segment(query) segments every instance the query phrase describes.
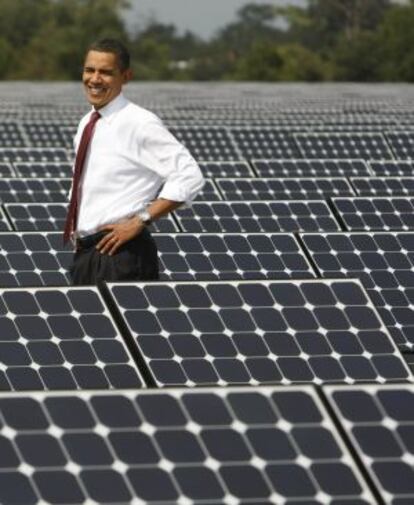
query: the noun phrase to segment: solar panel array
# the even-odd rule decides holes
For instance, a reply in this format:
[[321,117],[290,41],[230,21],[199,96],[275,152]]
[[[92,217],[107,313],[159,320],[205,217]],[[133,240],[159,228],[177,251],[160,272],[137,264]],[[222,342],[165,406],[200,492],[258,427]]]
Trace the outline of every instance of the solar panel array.
[[157,282],[104,284],[75,288],[70,286],[71,246],[63,247],[61,237],[73,164],[73,138],[79,118],[87,110],[76,84],[1,86],[0,117],[0,497],[1,505],[60,503],[239,505],[411,505],[414,501],[414,206],[413,92],[410,86],[325,85],[323,89],[301,85],[139,85],[131,82],[127,91],[134,100],[157,113],[197,159],[208,182],[193,203],[156,222],[152,227],[159,253],[161,277]]

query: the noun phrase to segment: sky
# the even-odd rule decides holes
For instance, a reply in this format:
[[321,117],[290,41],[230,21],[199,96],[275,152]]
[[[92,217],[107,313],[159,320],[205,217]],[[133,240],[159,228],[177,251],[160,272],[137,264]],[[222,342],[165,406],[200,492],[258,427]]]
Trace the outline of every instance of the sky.
[[132,7],[127,16],[127,23],[132,30],[144,27],[152,17],[165,24],[174,24],[181,33],[187,30],[191,31],[203,39],[209,39],[220,28],[236,19],[236,14],[237,10],[247,3],[266,3],[273,4],[277,6],[289,4],[303,5],[306,0],[129,0]]

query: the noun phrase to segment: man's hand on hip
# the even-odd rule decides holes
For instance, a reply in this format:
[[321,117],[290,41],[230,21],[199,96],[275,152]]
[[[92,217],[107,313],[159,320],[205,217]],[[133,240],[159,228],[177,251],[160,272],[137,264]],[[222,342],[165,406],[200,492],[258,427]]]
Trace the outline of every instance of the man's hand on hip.
[[137,217],[130,218],[132,219],[115,224],[103,226],[99,231],[106,231],[107,233],[100,241],[95,248],[102,254],[113,255],[121,246],[141,233],[145,226],[143,222]]

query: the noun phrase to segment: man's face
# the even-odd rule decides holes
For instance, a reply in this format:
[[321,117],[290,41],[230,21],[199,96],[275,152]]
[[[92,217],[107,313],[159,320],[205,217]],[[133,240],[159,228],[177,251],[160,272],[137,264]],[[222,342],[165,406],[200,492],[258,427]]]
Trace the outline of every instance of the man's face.
[[122,71],[119,67],[116,54],[91,50],[87,53],[84,65],[83,74],[82,78],[87,99],[92,106],[96,109],[100,109],[106,105],[111,101],[121,92],[123,84],[129,80],[130,74],[129,70]]

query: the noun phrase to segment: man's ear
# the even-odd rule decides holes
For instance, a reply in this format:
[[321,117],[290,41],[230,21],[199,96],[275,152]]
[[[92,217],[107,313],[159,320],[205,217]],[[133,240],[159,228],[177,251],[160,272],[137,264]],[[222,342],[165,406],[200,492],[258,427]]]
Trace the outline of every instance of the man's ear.
[[128,68],[130,69],[125,70],[123,74],[123,83],[125,84],[132,79],[133,76],[132,69]]

